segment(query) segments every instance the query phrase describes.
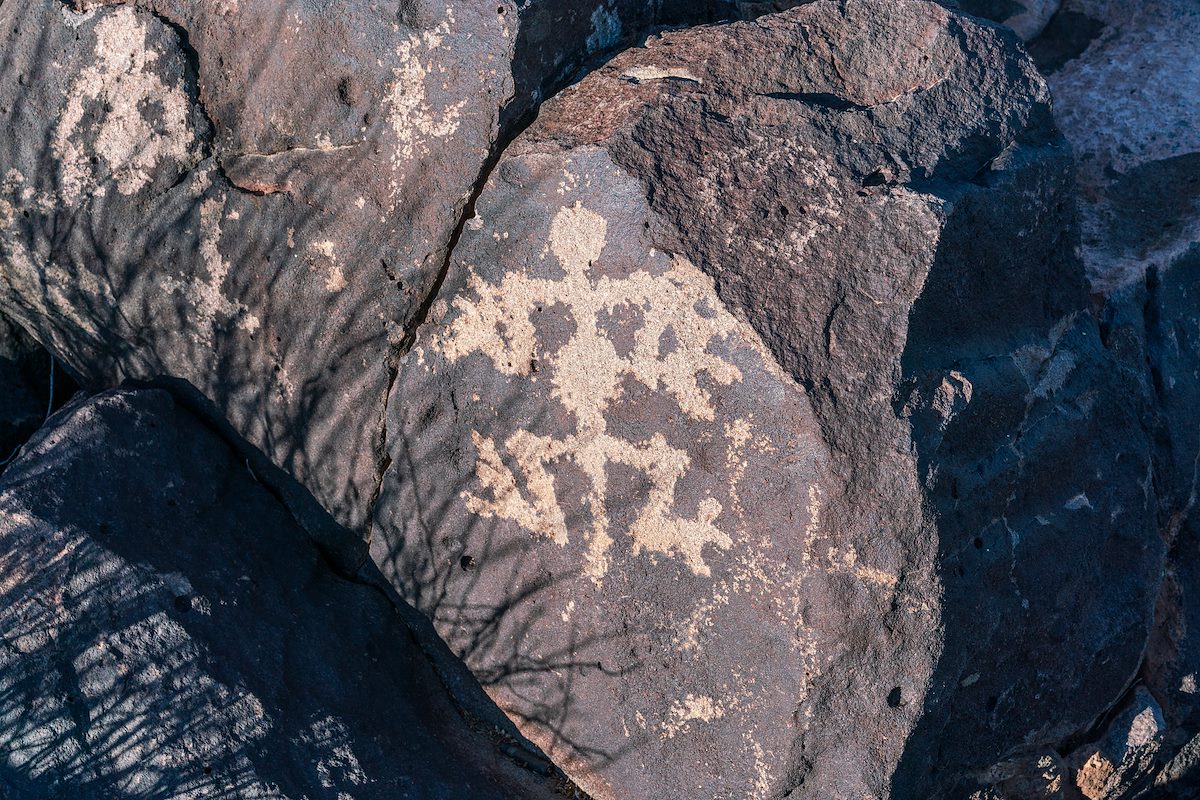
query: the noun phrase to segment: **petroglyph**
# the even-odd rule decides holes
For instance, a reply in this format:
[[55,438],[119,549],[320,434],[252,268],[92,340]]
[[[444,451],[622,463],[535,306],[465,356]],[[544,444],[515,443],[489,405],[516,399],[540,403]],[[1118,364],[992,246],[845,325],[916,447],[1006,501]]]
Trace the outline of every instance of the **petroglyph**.
[[[91,193],[103,195],[105,190],[92,155],[102,161],[121,195],[133,194],[149,184],[163,160],[174,159],[185,170],[200,162],[200,145],[190,125],[190,103],[181,86],[165,84],[154,66],[167,55],[154,47],[144,22],[132,7],[121,6],[105,14],[95,27],[95,62],[82,70],[70,90],[51,144],[55,156],[61,160],[60,193],[72,205]],[[94,140],[88,144],[79,140],[84,128],[95,130]],[[84,122],[97,107],[103,110],[97,121]]]
[[690,693],[681,701],[676,701],[662,727],[662,739],[672,738],[683,730],[693,721],[708,722],[724,717],[725,709],[711,697],[699,696]]
[[[632,549],[681,558],[696,575],[710,575],[702,550],[709,545],[728,550],[734,541],[716,524],[724,508],[714,496],[700,499],[694,516],[677,513],[675,491],[691,467],[691,458],[659,432],[642,441],[632,441],[610,433],[607,414],[621,398],[623,381],[630,379],[672,398],[685,418],[712,422],[716,415],[705,382],[728,386],[743,379],[739,367],[710,351],[710,346],[734,336],[756,342],[753,334],[718,302],[710,280],[695,266],[676,256],[663,274],[640,270],[616,279],[592,269],[606,246],[607,224],[604,218],[579,204],[560,210],[552,220],[548,248],[566,273],[562,279],[546,279],[512,271],[497,285],[472,276],[466,293],[453,300],[457,316],[433,347],[452,362],[479,351],[503,374],[536,380],[549,379],[553,397],[576,418],[576,433],[557,439],[520,430],[508,437],[501,448],[493,438],[477,432],[472,437],[479,455],[475,473],[483,492],[464,494],[469,509],[480,516],[507,519],[564,546],[569,541],[565,518],[548,466],[566,460],[582,470],[591,484],[585,500],[592,518],[586,572],[598,583],[607,572],[613,538],[606,501],[610,467],[623,464],[643,474],[650,485],[640,512],[630,527]],[[532,316],[538,308],[562,303],[575,322],[575,331],[557,351],[542,356]],[[628,352],[621,354],[601,322],[622,307],[640,310],[641,322]],[[726,430],[732,463],[751,440],[751,420],[735,420]],[[516,472],[506,466],[502,451],[516,464]]]
[[412,33],[398,44],[399,66],[394,69],[394,81],[390,88],[387,100],[389,121],[398,143],[393,165],[398,168],[415,155],[426,156],[430,154],[429,140],[452,136],[458,129],[462,112],[468,101],[462,100],[438,108],[429,100],[425,83],[438,70],[436,54],[455,26],[454,8],[447,6],[445,18],[435,27],[421,33]]
[[[256,332],[262,323],[243,303],[227,298],[222,287],[231,272],[231,264],[220,254],[219,245],[225,198],[205,198],[200,207],[199,253],[208,272],[208,280],[193,276],[181,279],[170,276],[161,276],[162,284],[167,290],[178,294],[193,305],[197,319],[201,324],[196,327],[196,335],[208,348],[212,348],[214,331],[218,330],[225,319],[235,320],[238,327],[250,333]],[[201,176],[196,191],[208,182],[207,176]]]

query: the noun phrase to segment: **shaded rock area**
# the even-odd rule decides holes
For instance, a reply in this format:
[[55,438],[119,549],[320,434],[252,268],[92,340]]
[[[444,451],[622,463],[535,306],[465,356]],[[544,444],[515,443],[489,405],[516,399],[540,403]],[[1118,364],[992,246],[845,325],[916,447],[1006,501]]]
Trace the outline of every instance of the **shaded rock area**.
[[1149,266],[1163,273],[1178,259],[1185,258],[1200,235],[1200,56],[1192,45],[1200,33],[1200,7],[1187,0],[1160,0],[1148,3],[1130,4],[1100,0],[1067,0],[1051,28],[1030,49],[1045,71],[1054,94],[1057,124],[1076,150],[1085,261],[1093,287],[1107,293],[1142,281]]
[[3,304],[12,316],[68,361],[91,386],[167,374],[191,383],[248,439],[304,485],[347,526],[361,526],[377,479],[380,410],[389,385],[389,358],[437,277],[456,220],[496,134],[498,107],[511,92],[506,4],[449,4],[428,15],[363,2],[328,8],[283,0],[236,4],[175,2],[91,3],[80,14],[58,0],[3,5],[0,123],[4,128],[0,198],[4,252]]
[[[0,3],[0,455],[0,599],[0,798],[487,797],[1009,800],[1178,800],[1200,796],[1200,526],[1195,519],[1200,436],[1200,6],[1190,0],[384,0],[35,0]],[[68,373],[99,394],[45,418],[76,389]]]
[[0,473],[16,457],[21,447],[52,413],[70,400],[79,389],[78,383],[63,365],[17,324],[0,314]]
[[51,356],[18,327],[5,318],[0,317],[0,471],[15,456],[18,449],[41,424],[48,414],[51,403]]
[[[1155,482],[1160,498],[1160,531],[1170,550],[1157,605],[1157,621],[1139,676],[1140,687],[1128,703],[1148,692],[1161,709],[1162,725],[1153,790],[1143,796],[1189,798],[1200,792],[1200,772],[1194,739],[1200,732],[1196,682],[1200,669],[1200,648],[1194,632],[1200,624],[1200,575],[1196,571],[1200,549],[1195,512],[1197,461],[1200,456],[1200,429],[1195,412],[1200,366],[1200,308],[1196,285],[1200,275],[1200,57],[1193,43],[1200,32],[1200,7],[1190,2],[1117,3],[1100,0],[1068,0],[1029,50],[1047,75],[1055,97],[1056,121],[1075,149],[1084,260],[1107,346],[1128,364],[1143,371],[1154,390],[1158,413]],[[1081,772],[1080,787],[1088,797],[1140,797],[1144,787],[1117,782],[1102,791]]]
[[1053,127],[1047,89],[1009,31],[980,25],[929,3],[816,3],[751,23],[663,34],[615,58],[543,107],[537,122],[508,148],[475,206],[428,324],[401,368],[389,410],[391,455],[372,541],[374,559],[473,669],[499,703],[587,791],[597,798],[663,796],[684,785],[693,795],[775,797],[962,797],[1000,754],[1040,744],[1052,749],[1102,716],[1130,685],[1150,630],[1165,548],[1156,533],[1146,386],[1102,349],[1076,248],[1070,152]]
[[[37,0],[0,9],[0,127],[9,132],[0,155],[0,244],[5,262],[0,304],[94,387],[167,374],[188,385],[274,465],[300,483],[347,529],[363,529],[385,459],[382,416],[398,353],[405,350],[441,274],[464,207],[505,126],[522,117],[585,63],[663,19],[682,22],[717,14],[702,3],[694,13],[637,0],[553,2],[355,2],[330,6],[293,0],[194,3],[181,0]],[[366,556],[338,532],[312,531],[353,564]]]
[[68,406],[49,421],[0,481],[0,798],[92,798],[548,798],[559,795],[551,780],[524,769],[501,754],[502,735],[472,728],[449,698],[409,629],[377,587],[346,581],[333,573],[286,511],[224,443],[162,391],[113,391]]
[[[1059,9],[1060,0],[935,0],[948,8],[978,17],[1007,25],[1027,42],[1040,34]],[[766,14],[782,12],[814,0],[718,0],[714,5],[713,16],[724,19],[755,19]],[[664,21],[670,23],[674,18],[668,13]],[[673,0],[665,0],[669,9]],[[686,0],[676,0],[682,4]]]

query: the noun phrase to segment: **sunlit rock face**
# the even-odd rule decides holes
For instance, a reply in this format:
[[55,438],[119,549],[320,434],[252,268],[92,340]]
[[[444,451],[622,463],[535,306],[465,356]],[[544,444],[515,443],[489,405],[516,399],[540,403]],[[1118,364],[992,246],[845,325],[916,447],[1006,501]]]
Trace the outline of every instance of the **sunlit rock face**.
[[296,1],[86,3],[86,8],[42,0],[3,6],[1,120],[6,131],[0,179],[0,291],[5,309],[67,360],[91,384],[168,375],[193,385],[239,433],[300,482],[346,526],[361,526],[378,479],[381,415],[391,376],[388,363],[438,277],[456,221],[496,137],[499,108],[512,93],[510,63],[517,16],[509,3],[448,3],[433,7],[357,2],[330,7]]
[[347,581],[334,573],[287,511],[222,440],[161,391],[114,391],[72,404],[53,417],[0,478],[0,796],[36,800],[154,797],[169,800],[212,798],[521,798],[557,798],[551,782],[521,768],[465,722],[396,609],[377,588]]
[[[756,22],[667,33],[619,56],[546,105],[494,169],[454,254],[445,284],[398,375],[388,412],[390,458],[373,527],[372,554],[400,591],[428,615],[501,706],[592,796],[736,796],[765,797],[956,796],[1008,749],[1057,740],[1087,725],[1124,690],[1148,633],[1163,548],[1154,531],[1143,401],[1100,346],[1075,248],[1070,157],[1052,123],[1046,88],[1012,34],[926,3],[816,3]],[[1032,654],[1056,648],[1054,674]]]
[[[90,386],[167,375],[185,383],[274,465],[293,478],[343,525],[357,532],[366,524],[385,460],[383,414],[398,355],[407,349],[441,273],[464,209],[500,138],[580,69],[665,17],[658,3],[577,0],[567,3],[460,0],[316,4],[294,0],[139,0],[132,2],[40,0],[3,6],[0,124],[7,132],[0,155],[0,306],[70,364]],[[333,532],[319,532],[329,548],[356,551]],[[700,7],[670,16],[680,22],[712,16]]]

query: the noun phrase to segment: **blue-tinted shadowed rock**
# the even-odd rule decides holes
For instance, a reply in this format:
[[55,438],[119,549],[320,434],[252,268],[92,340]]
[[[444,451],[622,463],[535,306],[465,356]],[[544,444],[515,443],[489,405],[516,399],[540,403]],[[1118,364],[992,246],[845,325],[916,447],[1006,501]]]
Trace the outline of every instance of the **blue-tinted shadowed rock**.
[[64,408],[33,440],[0,480],[0,796],[7,800],[183,798],[548,798],[556,795],[549,780],[519,767],[499,751],[519,747],[464,717],[450,699],[409,629],[380,589],[336,576],[286,511],[221,440],[159,390],[109,392]]

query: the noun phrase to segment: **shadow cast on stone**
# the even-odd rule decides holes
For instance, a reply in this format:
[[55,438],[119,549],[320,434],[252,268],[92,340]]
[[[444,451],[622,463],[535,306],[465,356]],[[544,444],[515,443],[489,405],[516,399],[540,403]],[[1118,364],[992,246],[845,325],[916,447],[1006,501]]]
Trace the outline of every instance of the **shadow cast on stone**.
[[[597,635],[582,628],[576,620],[549,621],[562,610],[543,597],[582,578],[582,566],[546,573],[532,582],[522,575],[527,548],[524,535],[513,536],[504,524],[476,514],[463,515],[463,496],[474,488],[474,471],[449,470],[446,464],[468,455],[456,451],[458,437],[439,439],[439,425],[392,429],[392,458],[372,541],[372,557],[388,583],[438,632],[458,670],[466,666],[488,696],[507,695],[504,711],[514,722],[546,732],[559,764],[563,753],[591,764],[610,764],[630,751],[602,752],[577,740],[567,729],[568,723],[579,726],[580,712],[573,703],[575,680],[585,672],[600,671],[616,679],[637,668],[636,664],[610,667],[577,655],[618,637]],[[527,634],[550,626],[558,638],[548,649],[532,649]],[[521,399],[516,396],[489,399],[499,416],[506,417]],[[506,720],[505,732],[526,744],[516,725]],[[544,410],[527,419],[528,430],[536,430]],[[421,403],[428,400],[416,386],[402,382]],[[409,512],[402,521],[386,510],[398,508]],[[428,421],[417,411],[412,419]],[[389,524],[398,530],[383,531]]]
[[[527,772],[534,758],[515,766],[500,734],[470,720],[451,700],[420,647],[419,636],[368,581],[348,581],[329,570],[284,509],[220,440],[158,391],[109,393],[68,407],[36,438],[0,486],[10,540],[0,563],[4,624],[0,634],[0,733],[6,758],[0,785],[22,798],[56,797],[69,788],[72,797],[333,796],[344,789],[359,797],[550,796]],[[542,779],[555,777],[543,764]]]
[[[1056,163],[1049,150],[1022,148],[1006,166],[977,181],[989,190],[948,197],[952,210],[924,289],[911,314],[895,410],[911,424],[918,468],[938,534],[937,569],[943,592],[944,645],[923,709],[891,784],[895,797],[959,797],[976,787],[1013,777],[1000,762],[1032,755],[1063,755],[1125,695],[1138,672],[1151,624],[1164,548],[1157,531],[1152,407],[1147,379],[1107,351],[1089,305],[1079,254],[1072,182],[1035,202],[1012,203],[1012,189],[1039,184],[1034,171]],[[966,405],[947,414],[928,403],[948,380],[969,387]],[[1057,218],[1035,218],[1038,207],[1057,209]]]

